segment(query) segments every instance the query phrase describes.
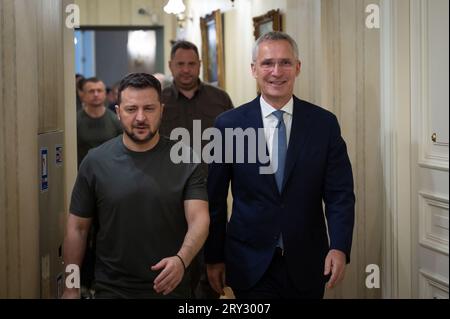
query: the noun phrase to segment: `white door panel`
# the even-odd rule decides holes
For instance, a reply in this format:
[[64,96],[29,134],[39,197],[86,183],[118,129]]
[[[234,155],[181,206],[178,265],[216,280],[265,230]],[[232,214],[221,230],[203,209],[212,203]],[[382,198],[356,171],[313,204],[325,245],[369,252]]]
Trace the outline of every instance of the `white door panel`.
[[449,109],[449,31],[449,2],[445,0],[412,0],[411,5],[411,65],[412,83],[411,99],[412,105],[412,149],[416,149],[418,153],[416,157],[417,161],[412,161],[412,175],[417,177],[413,186],[412,206],[416,215],[413,244],[416,248],[417,264],[413,264],[413,279],[417,284],[413,295],[422,298],[448,298],[449,263],[448,254],[449,250],[448,239],[449,218],[448,213],[449,189],[448,159],[449,153],[448,145]]

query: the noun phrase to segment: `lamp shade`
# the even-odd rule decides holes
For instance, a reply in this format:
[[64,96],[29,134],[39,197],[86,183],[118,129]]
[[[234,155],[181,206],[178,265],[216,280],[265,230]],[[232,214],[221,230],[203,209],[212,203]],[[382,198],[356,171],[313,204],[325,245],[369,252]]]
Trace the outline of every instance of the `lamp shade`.
[[182,0],[169,0],[165,7],[164,6],[164,11],[169,14],[174,14],[176,15],[181,13],[184,12],[186,7],[185,6]]

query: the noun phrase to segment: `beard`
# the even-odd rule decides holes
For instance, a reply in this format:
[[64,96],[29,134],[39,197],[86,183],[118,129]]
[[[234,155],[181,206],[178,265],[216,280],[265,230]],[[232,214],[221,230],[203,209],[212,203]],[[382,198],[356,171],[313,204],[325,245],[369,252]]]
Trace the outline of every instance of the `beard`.
[[[122,124],[123,130],[125,133],[131,140],[137,144],[145,144],[154,138],[154,136],[157,134],[161,121],[160,119],[156,125],[156,129],[154,130],[153,131],[149,125],[133,125],[130,130],[123,125]],[[141,127],[149,128],[149,132],[146,136],[142,137],[142,138],[133,133],[133,128],[138,128]]]
[[134,142],[137,144],[144,144],[148,142],[153,139],[154,136],[156,135],[157,131],[150,131],[145,137],[141,138],[140,138],[133,133],[132,130],[124,129],[125,134]]

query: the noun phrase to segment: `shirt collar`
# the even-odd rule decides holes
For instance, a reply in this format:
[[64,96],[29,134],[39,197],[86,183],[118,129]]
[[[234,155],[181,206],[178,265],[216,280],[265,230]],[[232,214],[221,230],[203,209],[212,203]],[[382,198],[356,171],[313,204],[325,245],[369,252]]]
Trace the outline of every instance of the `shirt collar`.
[[[264,99],[261,94],[260,101],[261,109],[263,118],[265,118],[272,114],[273,112],[277,110],[264,100]],[[293,97],[291,97],[289,101],[279,110],[281,110],[288,114],[292,116],[293,110]]]
[[[180,93],[175,83],[175,79],[172,84],[172,89],[174,93],[176,98],[178,98]],[[199,79],[198,80],[198,86],[194,94],[194,96],[200,91],[201,91],[204,86],[203,82]]]

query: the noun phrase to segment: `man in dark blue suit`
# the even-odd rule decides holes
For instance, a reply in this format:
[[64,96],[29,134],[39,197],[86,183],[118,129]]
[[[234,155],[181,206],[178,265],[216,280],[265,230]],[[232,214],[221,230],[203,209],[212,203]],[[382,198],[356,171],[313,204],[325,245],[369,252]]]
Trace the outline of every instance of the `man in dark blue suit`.
[[[281,32],[269,32],[256,41],[253,51],[252,72],[262,93],[253,101],[219,116],[214,124],[224,137],[230,129],[264,131],[264,153],[268,153],[273,169],[272,174],[263,174],[261,168],[267,164],[260,158],[252,162],[253,142],[247,139],[242,149],[223,140],[222,161],[213,162],[209,167],[208,186],[211,224],[209,236],[205,248],[205,257],[210,285],[222,295],[225,283],[232,288],[237,298],[323,298],[326,283],[330,289],[344,278],[345,265],[349,262],[354,222],[354,198],[352,169],[336,117],[328,111],[293,96],[294,82],[300,71],[301,64],[299,60],[297,44],[289,35]],[[227,195],[230,181],[233,198],[231,217],[227,223]],[[226,161],[226,155],[232,154],[233,161]],[[260,155],[261,142],[256,149]],[[244,161],[236,160],[243,154]]]

